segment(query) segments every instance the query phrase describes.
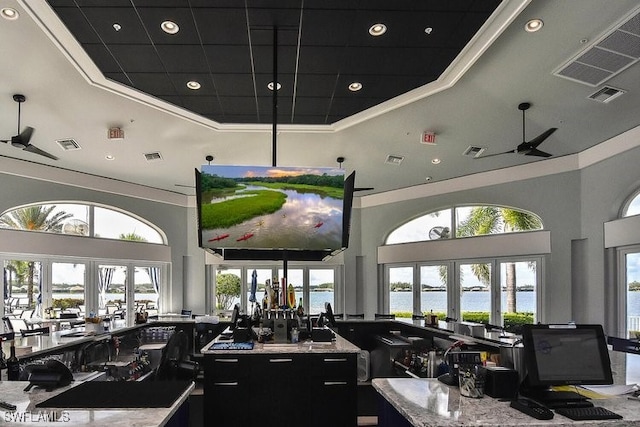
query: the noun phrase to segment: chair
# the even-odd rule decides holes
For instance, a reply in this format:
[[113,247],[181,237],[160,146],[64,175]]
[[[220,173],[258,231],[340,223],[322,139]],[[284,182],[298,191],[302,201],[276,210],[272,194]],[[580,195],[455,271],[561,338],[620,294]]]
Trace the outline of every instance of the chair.
[[181,315],[186,316],[191,316],[192,314],[192,310],[188,310],[182,309],[181,311]]
[[374,316],[375,320],[395,320],[395,314],[389,314],[375,313]]
[[30,329],[29,324],[28,326],[24,319],[20,318],[8,318],[8,321],[10,325],[13,332],[16,333],[22,330],[26,330]]
[[344,318],[344,314],[342,313],[334,313],[334,318],[337,320],[343,320]]
[[32,309],[27,309],[29,310],[25,310],[20,314],[20,318],[24,319],[28,319],[32,317],[34,312],[34,310]]
[[172,334],[162,352],[161,358],[158,366],[156,372],[154,379],[159,381],[170,380],[190,379],[194,380],[197,376],[199,370],[199,366],[197,362],[186,360],[189,342],[187,334],[182,329]]
[[364,313],[359,313],[357,314],[346,314],[346,319],[364,319]]
[[40,327],[42,328],[26,329],[21,329],[20,331],[22,336],[24,337],[36,335],[49,335],[50,333],[50,327]]

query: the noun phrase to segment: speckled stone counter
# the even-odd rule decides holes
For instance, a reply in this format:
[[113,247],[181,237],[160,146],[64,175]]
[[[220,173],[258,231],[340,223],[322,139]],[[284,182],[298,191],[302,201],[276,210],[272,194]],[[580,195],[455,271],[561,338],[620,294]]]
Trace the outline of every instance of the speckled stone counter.
[[[210,342],[201,349],[201,353],[206,354],[231,354],[235,352],[242,354],[250,353],[255,354],[271,354],[300,353],[359,353],[360,349],[336,333],[335,341],[329,342],[314,342],[310,340],[305,341],[294,344],[285,343],[281,344],[275,343],[268,343],[266,344],[255,342],[253,350],[230,350],[210,349],[211,345],[216,342],[220,342],[219,337]],[[222,341],[226,343],[232,341]]]
[[383,397],[414,427],[434,426],[502,426],[539,425],[573,425],[578,424],[628,426],[640,426],[640,402],[628,400],[626,396],[593,401],[595,405],[604,407],[623,416],[624,420],[574,421],[557,414],[550,420],[537,420],[510,407],[508,402],[503,402],[488,396],[481,398],[469,398],[460,396],[458,388],[445,385],[436,379],[390,378],[379,378],[371,380],[373,387]]
[[37,387],[28,392],[22,390],[30,383],[19,381],[2,381],[0,385],[0,399],[16,405],[16,411],[9,412],[0,408],[0,425],[7,426],[64,426],[113,427],[127,427],[131,426],[140,427],[152,427],[165,426],[170,419],[187,399],[194,387],[193,383],[169,408],[96,409],[58,409],[36,408],[36,405],[78,384],[78,383],[49,392]]

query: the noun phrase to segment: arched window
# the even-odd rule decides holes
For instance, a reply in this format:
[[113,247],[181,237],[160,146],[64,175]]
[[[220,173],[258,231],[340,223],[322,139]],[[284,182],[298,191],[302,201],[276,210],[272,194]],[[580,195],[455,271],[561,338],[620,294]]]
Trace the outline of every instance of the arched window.
[[442,210],[434,211],[413,219],[393,230],[386,239],[385,244],[394,244],[454,238],[459,238],[493,234],[539,230],[543,229],[543,225],[539,215],[515,208],[491,205],[474,205],[472,206],[460,206]]
[[[385,263],[385,292],[389,303],[382,308],[394,314],[398,320],[410,321],[416,316],[435,315],[442,319],[448,317],[460,320],[496,324],[515,331],[523,323],[535,323],[538,319],[538,290],[541,284],[541,272],[542,259],[541,255],[511,254],[506,250],[495,251],[495,246],[509,245],[517,235],[503,236],[486,247],[487,252],[461,255],[463,246],[467,246],[463,239],[481,236],[543,230],[543,223],[538,215],[516,208],[492,205],[462,205],[430,212],[408,221],[390,232],[384,245],[399,245],[387,248],[393,261]],[[431,241],[444,239],[458,240],[443,244]],[[398,244],[412,243],[410,251]],[[425,255],[424,259],[415,258],[416,253]],[[420,250],[428,245],[432,250]]]
[[157,244],[167,244],[166,237],[158,227],[130,213],[111,207],[89,204],[65,202],[47,202],[13,208],[0,215],[0,228],[66,234],[99,238],[139,241]]
[[640,214],[640,189],[631,196],[625,204],[622,213],[622,217],[634,216]]

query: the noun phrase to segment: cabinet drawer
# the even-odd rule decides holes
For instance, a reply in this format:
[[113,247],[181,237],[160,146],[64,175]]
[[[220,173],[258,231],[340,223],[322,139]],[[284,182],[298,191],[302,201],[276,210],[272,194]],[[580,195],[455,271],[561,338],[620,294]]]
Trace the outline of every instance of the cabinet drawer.
[[218,355],[207,358],[205,365],[205,371],[208,377],[214,381],[225,381],[249,377],[251,365],[245,358],[229,356],[216,356]]
[[357,375],[355,355],[347,354],[330,354],[328,355],[314,356],[312,357],[310,373],[312,378],[323,378],[329,380],[355,380]]

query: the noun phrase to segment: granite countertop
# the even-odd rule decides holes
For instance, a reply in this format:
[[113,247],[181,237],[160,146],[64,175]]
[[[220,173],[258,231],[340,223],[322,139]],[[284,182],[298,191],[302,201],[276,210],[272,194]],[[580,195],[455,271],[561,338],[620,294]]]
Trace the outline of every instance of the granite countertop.
[[47,392],[43,389],[36,387],[29,392],[22,391],[30,383],[21,381],[2,381],[0,385],[0,395],[2,399],[17,406],[16,412],[8,412],[0,407],[0,424],[12,426],[95,426],[126,427],[130,426],[143,427],[152,427],[163,426],[187,399],[194,387],[192,383],[171,407],[165,408],[98,409],[58,409],[36,408],[36,405],[80,383],[76,382],[69,386]]
[[301,342],[295,344],[285,343],[280,344],[276,343],[268,343],[266,344],[255,342],[252,350],[215,350],[208,348],[214,343],[219,341],[219,337],[210,342],[202,348],[201,353],[206,354],[231,354],[235,353],[242,354],[275,354],[298,353],[359,353],[360,349],[336,333],[336,337],[334,341],[325,343],[321,342],[313,342],[309,340]]
[[640,426],[640,402],[628,400],[626,396],[595,400],[594,405],[604,407],[623,416],[623,420],[574,421],[557,414],[550,420],[538,420],[510,407],[508,403],[486,396],[482,398],[461,397],[457,387],[448,386],[435,379],[389,378],[377,378],[372,380],[373,387],[379,393],[401,414],[415,427],[430,426],[459,426],[463,425],[476,426],[562,425],[586,424],[597,425]]

